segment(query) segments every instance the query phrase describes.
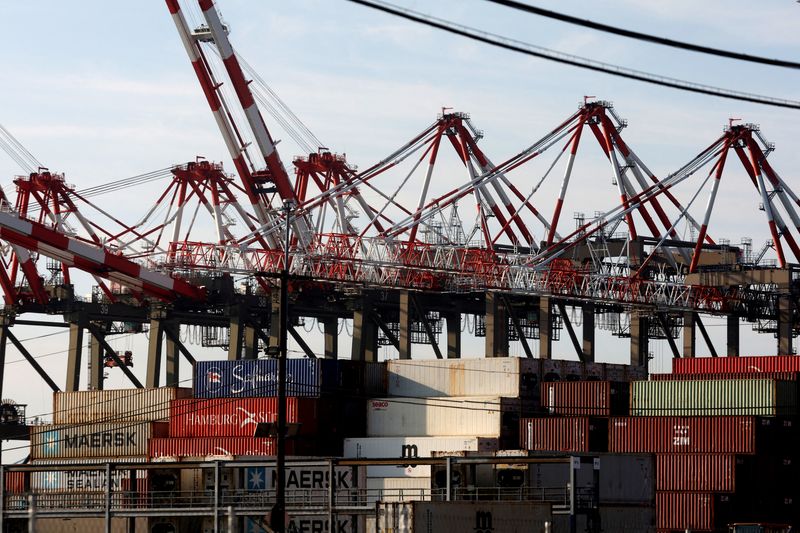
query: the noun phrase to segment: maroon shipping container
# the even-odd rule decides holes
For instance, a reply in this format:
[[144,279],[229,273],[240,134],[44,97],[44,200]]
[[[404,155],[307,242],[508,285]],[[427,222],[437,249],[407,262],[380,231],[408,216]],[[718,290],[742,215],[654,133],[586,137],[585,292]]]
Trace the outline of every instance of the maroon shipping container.
[[[179,399],[171,401],[169,417],[169,436],[174,437],[252,437],[258,423],[271,423],[276,421],[277,400],[273,397],[254,397],[246,398]],[[303,398],[289,397],[287,401],[287,423],[299,425],[299,433],[303,435],[316,434],[317,428],[319,402],[317,398]]]
[[735,487],[737,460],[736,456],[732,454],[656,454],[656,491],[725,492],[735,492]]
[[650,374],[650,380],[655,381],[674,381],[697,380],[717,380],[740,379],[772,379],[784,381],[797,381],[800,374],[800,372],[734,372],[732,373],[713,373],[679,374]]
[[764,452],[772,451],[781,446],[792,446],[794,437],[794,432],[789,420],[748,416],[721,416],[719,417],[621,417],[611,418],[609,422],[609,451],[627,453],[730,453],[755,454],[757,440]]
[[722,357],[680,358],[672,360],[673,373],[678,374],[713,373],[737,373],[782,372],[800,372],[800,357],[796,356],[749,356],[745,357]]
[[707,531],[727,530],[727,523],[739,517],[747,521],[750,512],[741,508],[737,508],[730,495],[707,493],[665,492],[656,492],[656,522],[658,531],[690,531],[694,532]]
[[17,494],[25,492],[25,472],[17,471],[12,472],[6,471],[4,478],[4,489],[6,493]]
[[[275,440],[271,438],[237,437],[207,437],[203,438],[152,438],[149,442],[149,458],[168,457],[200,457],[218,455],[263,455],[267,456],[276,454]],[[287,453],[293,453],[291,442],[287,442]]]
[[549,418],[521,419],[520,444],[522,449],[537,451],[582,452],[602,452],[607,451],[608,423],[607,419],[600,419],[584,417],[578,417],[560,418],[553,417]]
[[551,414],[578,416],[623,416],[628,414],[630,383],[603,381],[581,381],[577,382],[541,382],[541,404],[544,410]]

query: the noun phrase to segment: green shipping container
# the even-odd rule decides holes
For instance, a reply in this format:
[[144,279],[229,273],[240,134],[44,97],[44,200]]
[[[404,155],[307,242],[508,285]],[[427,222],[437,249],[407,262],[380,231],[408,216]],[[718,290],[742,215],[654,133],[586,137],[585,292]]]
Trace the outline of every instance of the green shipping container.
[[671,381],[631,381],[630,396],[630,415],[635,416],[717,416],[740,415],[779,416],[791,416],[797,414],[797,383],[770,379],[733,379],[727,380]]

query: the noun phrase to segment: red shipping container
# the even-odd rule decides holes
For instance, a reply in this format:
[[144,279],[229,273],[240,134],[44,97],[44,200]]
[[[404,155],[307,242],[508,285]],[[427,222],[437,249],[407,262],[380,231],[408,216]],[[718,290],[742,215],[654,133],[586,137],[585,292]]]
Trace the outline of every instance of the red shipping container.
[[580,381],[576,382],[541,382],[541,406],[551,414],[575,416],[619,416],[628,414],[629,394],[630,387],[628,383],[604,381]]
[[25,472],[19,471],[5,471],[4,488],[5,492],[12,494],[19,494],[25,492]]
[[650,374],[650,380],[657,381],[699,380],[716,380],[739,379],[772,379],[784,381],[797,381],[800,373],[796,372],[734,372],[730,373],[713,373],[679,374]]
[[656,491],[722,492],[734,492],[737,460],[735,455],[729,454],[656,454]]
[[[253,397],[245,398],[179,399],[171,401],[169,419],[169,436],[174,437],[252,437],[258,423],[267,422],[271,423],[276,421],[277,401],[275,397]],[[287,423],[300,424],[299,431],[302,435],[316,434],[319,400],[315,398],[303,398],[289,397],[287,401]]]
[[[269,438],[256,438],[252,437],[217,437],[195,438],[153,438],[149,440],[149,458],[168,457],[201,457],[219,455],[262,455],[267,456],[276,454],[275,439]],[[287,453],[293,453],[291,443],[287,443]]]
[[690,531],[694,532],[727,530],[727,522],[736,520],[737,516],[746,520],[749,514],[745,509],[737,508],[730,495],[706,493],[665,492],[656,492],[656,522],[658,531]]
[[785,421],[749,416],[722,416],[718,417],[621,417],[611,418],[609,424],[609,451],[625,453],[730,453],[752,454],[756,452],[757,434],[766,450],[771,449],[780,434],[779,430]]
[[522,449],[537,451],[583,452],[601,452],[607,450],[607,439],[608,431],[607,420],[584,417],[552,418],[521,419],[520,443]]
[[672,360],[673,373],[678,374],[713,373],[732,373],[787,372],[800,372],[800,357],[796,356],[748,356],[744,357],[722,357],[680,358]]

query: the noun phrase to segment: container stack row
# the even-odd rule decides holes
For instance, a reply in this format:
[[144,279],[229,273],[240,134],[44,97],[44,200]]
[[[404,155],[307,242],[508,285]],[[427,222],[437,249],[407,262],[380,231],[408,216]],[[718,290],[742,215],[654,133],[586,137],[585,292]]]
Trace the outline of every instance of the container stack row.
[[[625,365],[516,358],[487,358],[450,360],[393,360],[386,363],[388,396],[367,400],[367,437],[345,439],[344,456],[355,458],[419,458],[470,453],[488,455],[518,449],[520,420],[540,410],[540,383],[564,380],[604,380],[611,376],[622,381],[642,376]],[[444,489],[447,480],[426,466],[398,466],[368,467],[367,488],[382,491],[385,498],[414,496],[429,498],[431,489]],[[480,485],[493,486],[497,481],[493,474],[483,479],[451,479],[451,486]]]
[[536,452],[609,452],[614,454],[647,453],[656,454],[656,519],[658,531],[727,531],[727,524],[734,522],[767,521],[798,525],[796,456],[798,433],[796,429],[799,357],[740,357],[675,360],[673,373],[656,376],[649,381],[566,383],[541,383],[542,404],[545,415],[522,420],[520,435],[522,448]]

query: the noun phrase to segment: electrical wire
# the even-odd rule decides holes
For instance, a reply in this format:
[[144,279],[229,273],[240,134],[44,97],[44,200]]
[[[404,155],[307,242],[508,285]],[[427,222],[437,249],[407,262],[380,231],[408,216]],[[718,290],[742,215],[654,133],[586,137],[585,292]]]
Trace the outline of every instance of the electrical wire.
[[785,60],[762,57],[694,44],[621,28],[548,10],[513,0],[484,0],[492,3],[505,6],[513,9],[600,31],[652,43],[695,52],[744,61],[793,69],[800,69],[800,63]]
[[480,42],[531,56],[594,71],[665,87],[706,95],[790,109],[800,109],[800,101],[789,100],[731,90],[653,74],[560,52],[454,23],[443,19],[431,17],[417,12],[375,0],[346,0],[354,3]]

